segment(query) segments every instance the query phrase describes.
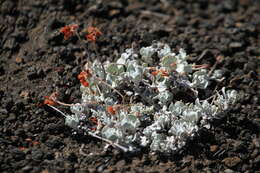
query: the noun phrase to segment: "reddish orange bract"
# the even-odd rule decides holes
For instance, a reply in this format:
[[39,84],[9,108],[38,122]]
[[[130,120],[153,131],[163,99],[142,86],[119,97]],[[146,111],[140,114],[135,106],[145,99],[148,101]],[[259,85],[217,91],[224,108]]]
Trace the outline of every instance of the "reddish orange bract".
[[154,76],[155,76],[160,72],[158,71],[153,71],[150,73]]
[[80,80],[81,84],[86,87],[89,87],[89,83],[85,80]]
[[94,127],[91,127],[90,130],[95,131],[98,129]]
[[86,79],[92,76],[91,71],[88,69],[87,69],[83,71],[78,75],[78,78],[79,80]]
[[89,119],[92,123],[97,124],[98,124],[98,119],[95,117],[90,117]]
[[78,25],[76,24],[70,24],[72,25],[65,26],[60,29],[59,32],[63,33],[64,37],[64,40],[67,40],[74,35],[75,35],[76,31],[78,27]]
[[87,79],[92,76],[91,71],[88,69],[83,71],[78,75],[78,79],[79,79],[81,84],[86,87],[90,86],[89,85],[89,82],[85,79]]
[[165,70],[155,70],[157,71],[153,71],[150,73],[154,76],[155,76],[159,74],[164,77],[170,76],[169,75],[169,73]]
[[53,92],[50,96],[44,96],[45,100],[44,100],[43,104],[48,105],[54,106],[58,104],[57,103],[55,100],[57,100],[58,93],[57,92]]
[[116,111],[113,106],[108,106],[107,108],[107,112],[112,115],[115,115],[116,113]]
[[54,106],[58,104],[48,96],[45,96],[45,99],[43,104],[48,105]]
[[161,75],[164,77],[170,76],[169,75],[169,73],[168,72],[164,70],[165,71],[161,71]]
[[101,36],[102,34],[102,33],[98,28],[94,27],[88,27],[87,30],[88,35],[87,33],[86,36],[85,36],[87,40],[92,42],[96,42],[97,37]]

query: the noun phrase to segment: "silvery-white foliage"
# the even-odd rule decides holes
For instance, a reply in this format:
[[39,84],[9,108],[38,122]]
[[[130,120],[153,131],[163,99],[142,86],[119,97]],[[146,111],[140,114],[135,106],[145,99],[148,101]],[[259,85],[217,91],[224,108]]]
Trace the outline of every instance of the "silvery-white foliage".
[[106,81],[108,81],[108,85],[109,84],[114,88],[120,85],[121,83],[123,78],[120,76],[118,76],[111,74],[108,73],[106,76]]
[[176,71],[179,73],[183,74],[184,73],[191,73],[192,72],[192,68],[191,65],[190,65],[185,61],[186,62],[181,62],[181,63],[177,65]]
[[149,139],[145,136],[141,136],[140,139],[140,145],[144,147],[146,147],[149,143]]
[[107,64],[105,67],[107,73],[109,73],[109,74],[114,76],[115,77],[119,76],[120,74],[124,72],[124,65],[119,64],[115,64],[111,63],[112,64]]
[[178,101],[174,103],[171,103],[168,109],[169,111],[173,113],[173,114],[177,116],[181,116],[182,112],[186,109],[186,105],[182,102],[180,101]]
[[212,76],[209,77],[212,79],[217,80],[221,80],[221,79],[223,76],[223,71],[219,69],[215,70],[214,69]]
[[220,111],[218,107],[215,105],[211,104],[206,100],[202,101],[202,102],[198,99],[196,99],[195,103],[196,107],[194,109],[198,111],[201,114],[203,114],[202,118],[203,117],[205,119],[209,119],[215,116],[218,112],[219,111]]
[[[158,57],[161,58],[168,56],[175,56],[175,53],[172,53],[171,50],[170,46],[166,44],[158,43],[156,44],[161,44],[161,45],[162,48],[157,51],[158,53]],[[160,48],[160,45],[158,45],[159,46]]]
[[140,54],[143,61],[149,64],[152,64],[153,61],[152,56],[156,51],[157,49],[155,47],[151,46],[147,47],[144,47],[140,49]]
[[96,60],[95,60],[92,65],[93,69],[92,67],[94,73],[99,77],[102,78],[106,77],[105,76],[105,71],[103,70],[105,70],[101,62],[100,62]]
[[138,117],[132,114],[127,114],[124,112],[123,111],[120,115],[120,122],[118,124],[119,128],[120,126],[122,130],[130,132],[135,132],[140,125],[140,122],[138,118],[136,118]]
[[143,78],[143,74],[145,70],[142,66],[140,66],[136,60],[130,62],[132,63],[127,65],[127,69],[125,75],[125,77],[130,79],[134,82],[136,83],[140,82]]
[[114,119],[113,121],[112,117],[107,115],[103,108],[99,108],[98,110],[92,109],[91,108],[92,115],[93,117],[97,117],[100,121],[104,123],[108,126],[113,125],[114,123]]
[[[128,143],[128,144],[134,142],[137,138],[138,134],[136,132],[139,126],[140,126],[140,122],[138,118],[134,115],[130,114],[126,114],[125,112],[121,112],[118,118],[120,119],[118,120],[111,120],[110,118],[110,122],[102,129],[101,134],[104,137],[115,142]],[[108,115],[103,115],[103,118],[104,118],[106,116]],[[104,119],[103,120],[102,122],[105,122]]]
[[174,123],[171,128],[170,127],[169,134],[170,134],[177,137],[183,137],[184,139],[189,136],[190,136],[195,133],[192,133],[198,130],[198,126],[196,124],[192,122],[186,121],[182,119],[183,120],[178,120],[174,121]]
[[[91,86],[87,87],[81,86],[82,98],[82,103],[71,106],[71,111],[74,115],[66,115],[66,124],[76,129],[83,125],[85,129],[90,129],[94,126],[87,120],[91,117],[98,118],[98,124],[95,133],[118,144],[133,146],[133,144],[139,146],[148,147],[153,151],[168,153],[176,152],[185,145],[187,139],[193,136],[202,127],[206,127],[211,119],[219,113],[227,109],[237,101],[237,91],[226,91],[224,87],[221,94],[212,95],[213,103],[203,100],[196,99],[194,103],[185,103],[175,98],[178,92],[186,92],[197,97],[198,89],[205,89],[209,86],[210,80],[214,80],[219,81],[222,77],[222,70],[214,70],[211,76],[207,70],[203,69],[193,72],[192,65],[187,62],[187,53],[182,48],[177,55],[171,51],[169,45],[158,42],[150,46],[141,48],[138,55],[133,49],[128,49],[113,63],[107,62],[103,65],[97,61],[87,65],[97,78],[91,77],[88,80]],[[115,94],[115,88],[123,88],[127,84],[130,89],[118,90],[130,101],[123,103],[118,100],[119,96]],[[159,65],[154,65],[153,55],[157,54],[160,59]],[[109,112],[106,107],[116,105],[114,112]],[[152,75],[150,69],[160,72]],[[95,80],[98,78],[108,85],[102,85],[101,81]],[[137,98],[137,101],[131,101]],[[164,75],[160,74],[165,71]]]
[[70,109],[73,114],[69,115],[64,115],[65,117],[65,124],[73,128],[73,129],[77,129],[77,127],[79,123],[82,120],[86,120],[84,119],[88,118],[89,111],[90,111],[87,104],[83,103],[83,104],[76,103],[78,104],[73,104],[70,108]]
[[216,100],[215,99],[215,104],[219,106],[222,110],[226,110],[238,100],[238,96],[237,91],[234,90],[228,91],[227,92],[224,86],[222,89],[222,94],[221,96],[218,92],[218,96]]
[[159,94],[155,97],[153,97],[159,99],[159,104],[164,105],[171,102],[173,98],[173,94],[169,91],[165,90],[166,91],[159,92]]
[[123,132],[118,128],[111,127],[107,126],[105,126],[102,130],[101,132],[103,137],[104,137],[112,141],[119,142],[121,142],[118,140],[123,139]]
[[146,63],[151,64],[153,61],[152,56],[156,53],[161,60],[160,63],[160,65],[170,69],[175,70],[179,73],[183,74],[184,73],[191,73],[192,71],[192,65],[187,63],[187,55],[184,49],[180,49],[179,54],[176,55],[175,53],[171,52],[169,45],[158,42],[156,43],[154,43],[150,46],[141,48],[140,51],[141,57]]
[[187,55],[184,49],[180,49],[179,54],[175,57],[177,58],[177,62],[185,62],[187,58]]
[[165,135],[158,133],[153,133],[150,138],[151,138],[152,141],[150,145],[150,149],[153,151],[164,151],[165,146],[163,145],[165,145],[164,140],[165,142]]
[[186,60],[187,59],[187,55],[185,51],[183,50],[185,49],[180,49],[179,53],[176,57],[177,60],[176,65],[177,63],[177,68],[176,70],[177,72],[182,74],[185,73],[191,73],[192,71],[192,66],[189,64],[188,63]]
[[135,54],[133,49],[129,48],[131,49],[126,49],[126,50],[116,62],[118,64],[128,64],[128,60],[129,61],[136,58],[137,56],[137,54]]
[[80,119],[79,114],[74,114],[70,115],[67,115],[65,118],[65,123],[68,127],[69,126],[74,129],[77,129],[78,125],[80,121]]
[[177,58],[176,58],[174,53],[173,53],[171,54],[170,54],[161,58],[160,65],[163,67],[167,67],[165,68],[174,70],[176,69],[176,65],[173,64],[177,62]]
[[159,92],[163,92],[167,90],[168,86],[167,84],[168,80],[169,79],[165,78],[161,81],[156,81],[156,83],[152,83],[154,84],[152,86],[158,89]]
[[146,106],[141,103],[142,104],[135,104],[132,106],[131,107],[131,112],[135,113],[133,112],[139,112],[141,114],[150,114],[154,113],[154,106]]
[[201,115],[198,111],[194,110],[194,106],[190,107],[192,108],[187,108],[187,109],[183,111],[183,114],[182,119],[187,122],[193,122],[191,123],[196,124],[198,121]]
[[71,112],[75,114],[82,114],[83,115],[88,114],[89,111],[87,105],[86,104],[82,104],[76,103],[77,104],[73,104],[70,108]]
[[206,89],[209,84],[210,83],[208,74],[207,70],[203,69],[200,70],[193,73],[193,77],[191,86],[195,88]]

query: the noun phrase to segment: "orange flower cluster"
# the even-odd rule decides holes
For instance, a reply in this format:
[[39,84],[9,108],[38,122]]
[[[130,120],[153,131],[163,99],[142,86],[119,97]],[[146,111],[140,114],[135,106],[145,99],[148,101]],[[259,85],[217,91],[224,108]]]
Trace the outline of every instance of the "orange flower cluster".
[[59,32],[63,33],[65,41],[66,40],[67,40],[74,35],[75,35],[77,28],[78,30],[78,25],[76,24],[70,24],[72,25],[65,26],[60,29]]
[[54,106],[58,104],[57,103],[55,100],[57,99],[58,93],[55,92],[53,93],[49,96],[44,96],[45,100],[44,100],[43,104],[48,105]]
[[89,119],[92,123],[97,125],[98,123],[98,119],[95,117],[90,117]]
[[161,70],[163,69],[159,70],[156,70],[151,72],[152,75],[155,76],[159,74],[164,77],[169,76],[169,73],[165,70]]
[[90,130],[95,131],[98,129],[94,127],[90,127]]
[[[78,27],[79,27],[78,24],[70,24],[72,25],[68,25],[63,27],[58,31],[64,35],[64,40],[68,40],[71,37],[76,34]],[[96,42],[97,38],[98,37],[102,35],[102,33],[98,28],[90,26],[86,29],[87,35],[86,33],[85,37],[88,41],[95,42]]]
[[96,42],[97,37],[101,36],[102,34],[102,33],[98,28],[94,27],[88,27],[87,30],[88,35],[87,33],[86,36],[85,36],[87,40],[92,42]]
[[108,113],[112,115],[115,115],[116,113],[116,109],[112,106],[107,106],[107,108],[106,108]]
[[92,76],[92,75],[89,69],[88,69],[83,71],[78,75],[78,79],[79,79],[81,84],[86,87],[90,86],[89,85],[89,82],[86,80]]

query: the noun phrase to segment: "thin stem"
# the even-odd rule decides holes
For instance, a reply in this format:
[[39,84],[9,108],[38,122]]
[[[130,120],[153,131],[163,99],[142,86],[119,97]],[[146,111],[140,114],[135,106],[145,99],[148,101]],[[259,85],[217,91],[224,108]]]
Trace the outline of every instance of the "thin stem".
[[103,84],[107,86],[113,90],[118,94],[121,96],[123,104],[125,101],[123,100],[125,100],[123,95],[116,89],[111,86],[111,85],[99,78],[95,76],[93,76],[94,78]]
[[102,93],[98,85],[98,84],[95,83],[95,85],[98,91],[100,96],[102,95]]
[[69,106],[70,107],[74,105],[75,104],[69,104],[61,102],[57,100],[54,100],[55,102],[61,105],[65,106]]
[[65,117],[66,117],[68,116],[57,108],[51,105],[47,105],[50,107],[61,114]]
[[117,147],[124,151],[125,152],[129,151],[127,150],[129,149],[121,145],[110,140],[99,136],[94,133],[90,132],[88,132],[89,135],[96,138],[106,142],[113,146]]
[[192,65],[192,70],[196,70],[205,69],[209,68],[211,66],[208,64],[204,64],[200,65]]
[[109,64],[118,65],[127,66],[124,64],[114,63],[110,63]]
[[80,37],[78,32],[76,32],[76,35],[80,42],[81,46],[81,49],[82,47],[85,51],[88,58],[89,56],[88,51],[87,50],[85,46],[84,47],[84,42]]
[[213,66],[210,70],[208,74],[210,77],[211,75],[216,68],[218,63],[217,61],[216,61]]

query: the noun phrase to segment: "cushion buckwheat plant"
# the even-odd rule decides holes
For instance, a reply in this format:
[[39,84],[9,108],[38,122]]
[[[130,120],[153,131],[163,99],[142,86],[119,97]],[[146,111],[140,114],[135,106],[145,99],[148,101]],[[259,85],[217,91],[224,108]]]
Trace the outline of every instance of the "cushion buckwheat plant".
[[[98,138],[105,141],[114,146],[120,148],[125,151],[130,151],[140,147],[149,147],[151,151],[167,153],[174,153],[184,146],[187,139],[195,135],[198,130],[203,127],[209,127],[209,121],[218,114],[226,110],[237,101],[237,92],[233,90],[226,91],[223,87],[221,93],[217,92],[213,94],[209,99],[201,100],[198,97],[199,92],[206,90],[212,81],[221,81],[222,77],[222,70],[216,70],[211,73],[204,68],[200,68],[187,62],[187,56],[184,50],[181,48],[178,54],[173,53],[167,44],[156,42],[150,46],[141,48],[139,52],[136,52],[132,49],[128,49],[114,62],[108,62],[102,63],[97,61],[86,64],[83,70],[78,77],[81,83],[82,103],[71,104],[70,108],[72,113],[69,115],[64,114],[66,124],[76,130],[82,130],[87,134]],[[60,111],[51,105],[54,109]]]

